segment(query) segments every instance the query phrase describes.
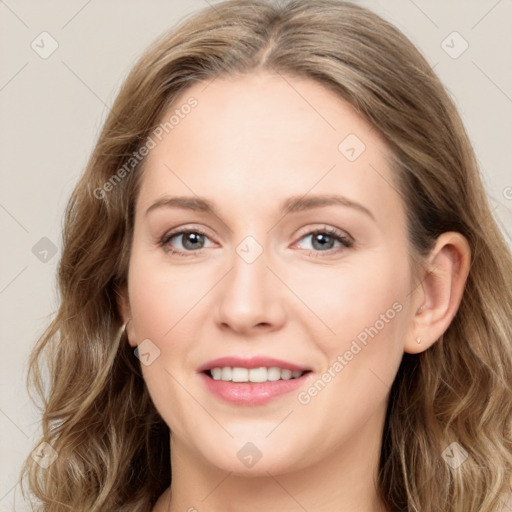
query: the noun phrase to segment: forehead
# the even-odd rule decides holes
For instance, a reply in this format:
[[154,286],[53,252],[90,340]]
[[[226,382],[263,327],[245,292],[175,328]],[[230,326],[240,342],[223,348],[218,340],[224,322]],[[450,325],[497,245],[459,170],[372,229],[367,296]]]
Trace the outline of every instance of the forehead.
[[183,92],[161,119],[164,130],[146,159],[138,203],[142,209],[164,192],[175,195],[196,195],[209,198],[221,208],[237,208],[238,212],[262,213],[265,205],[280,204],[291,195],[338,193],[364,204],[384,223],[403,215],[402,206],[393,183],[392,173],[386,161],[388,150],[382,138],[348,103],[316,81],[273,74],[261,73],[234,78],[227,77],[194,84]]

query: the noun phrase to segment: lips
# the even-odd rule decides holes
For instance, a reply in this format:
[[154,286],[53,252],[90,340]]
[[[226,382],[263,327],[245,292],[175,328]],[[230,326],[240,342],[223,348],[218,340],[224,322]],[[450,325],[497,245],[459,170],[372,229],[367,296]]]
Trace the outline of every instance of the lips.
[[198,368],[198,372],[203,372],[210,371],[214,368],[222,368],[226,367],[237,368],[243,368],[252,369],[264,367],[269,368],[274,367],[292,371],[302,371],[300,372],[312,371],[309,367],[278,359],[260,356],[248,358],[230,357],[224,357],[209,361]]
[[286,361],[265,357],[240,358],[234,357],[224,357],[207,362],[197,370],[205,386],[215,397],[234,405],[262,405],[280,396],[295,390],[304,384],[311,372],[310,368]]

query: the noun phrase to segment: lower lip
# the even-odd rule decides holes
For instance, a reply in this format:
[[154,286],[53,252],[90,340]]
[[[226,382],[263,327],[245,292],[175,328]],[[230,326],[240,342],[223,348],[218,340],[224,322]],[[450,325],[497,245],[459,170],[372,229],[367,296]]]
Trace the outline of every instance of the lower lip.
[[282,395],[297,390],[305,381],[309,373],[304,374],[300,377],[293,379],[286,380],[270,381],[262,383],[239,383],[213,379],[204,373],[199,374],[209,391],[216,396],[221,399],[232,404],[253,406],[265,404]]

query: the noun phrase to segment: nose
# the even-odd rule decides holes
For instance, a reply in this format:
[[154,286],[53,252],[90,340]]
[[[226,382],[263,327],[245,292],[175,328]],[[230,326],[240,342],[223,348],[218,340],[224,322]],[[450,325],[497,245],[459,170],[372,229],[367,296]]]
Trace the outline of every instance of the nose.
[[247,262],[237,252],[233,256],[232,269],[226,276],[218,290],[218,304],[216,312],[216,323],[223,330],[230,330],[239,334],[247,335],[273,331],[281,328],[285,320],[285,298],[283,294],[283,285],[267,266],[267,260],[265,250],[255,261]]

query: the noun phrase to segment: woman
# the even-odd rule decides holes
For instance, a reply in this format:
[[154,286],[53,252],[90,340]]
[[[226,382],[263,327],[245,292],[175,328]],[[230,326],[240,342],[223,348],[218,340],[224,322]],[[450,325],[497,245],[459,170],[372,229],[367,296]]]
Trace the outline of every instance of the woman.
[[[512,269],[510,253],[491,213],[471,146],[456,109],[424,58],[398,30],[365,8],[334,0],[296,0],[277,7],[258,0],[233,0],[204,9],[154,45],[135,66],[118,95],[85,172],[74,191],[67,209],[59,277],[62,306],[35,349],[31,362],[32,385],[45,397],[39,462],[30,456],[25,468],[41,511],[103,511],[254,510],[495,512],[503,508],[511,491]],[[45,395],[39,362],[46,353],[49,361],[50,387]]]

